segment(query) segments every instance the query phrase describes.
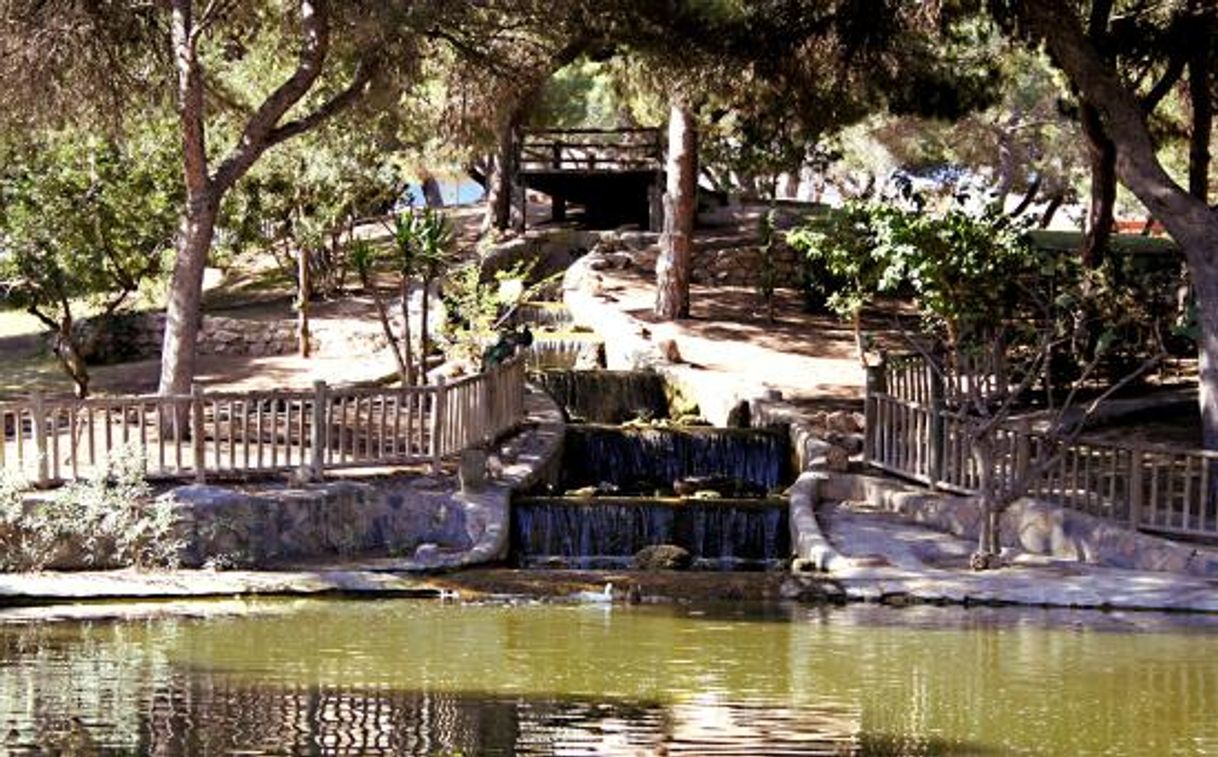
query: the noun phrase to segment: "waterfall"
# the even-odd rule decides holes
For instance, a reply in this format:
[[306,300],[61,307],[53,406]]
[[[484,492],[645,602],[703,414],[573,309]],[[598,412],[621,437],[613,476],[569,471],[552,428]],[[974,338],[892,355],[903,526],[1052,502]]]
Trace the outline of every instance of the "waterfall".
[[568,417],[592,423],[616,424],[638,417],[665,418],[670,417],[664,379],[660,374],[649,371],[598,371],[552,370],[538,373],[534,378],[564,409]]
[[566,491],[588,485],[612,484],[620,491],[648,495],[673,492],[674,482],[690,477],[710,477],[735,483],[735,496],[763,494],[787,483],[789,475],[788,442],[784,435],[769,430],[696,427],[680,428],[625,428],[589,425],[568,426],[564,443],[562,486]]
[[627,567],[633,555],[649,545],[674,544],[689,550],[696,568],[728,570],[774,567],[789,555],[788,505],[784,500],[718,501],[597,498],[538,497],[517,499],[512,508],[511,548],[515,561],[524,566],[546,565],[554,560],[566,567],[585,569],[610,569]]

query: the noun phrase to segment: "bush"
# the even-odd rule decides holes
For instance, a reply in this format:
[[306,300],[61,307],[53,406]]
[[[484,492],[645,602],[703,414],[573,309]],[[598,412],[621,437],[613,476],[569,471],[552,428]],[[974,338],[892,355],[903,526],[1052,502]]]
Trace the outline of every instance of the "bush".
[[113,451],[99,471],[90,479],[65,485],[43,500],[26,500],[24,482],[9,471],[0,472],[0,571],[39,570],[76,551],[81,562],[100,568],[127,566],[150,567],[175,567],[182,541],[174,535],[175,515],[171,504],[153,499],[151,490],[145,481],[145,460],[138,445],[126,445]]

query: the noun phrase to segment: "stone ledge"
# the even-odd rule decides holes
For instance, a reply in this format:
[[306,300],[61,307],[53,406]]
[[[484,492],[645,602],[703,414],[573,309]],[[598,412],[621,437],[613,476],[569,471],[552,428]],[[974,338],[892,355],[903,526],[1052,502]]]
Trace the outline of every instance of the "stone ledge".
[[[1122,569],[1170,573],[1201,577],[1218,577],[1218,555],[1184,544],[1131,530],[1096,517],[1025,497],[1011,505],[1000,520],[1000,539],[1003,546],[1060,560]],[[933,492],[916,486],[877,476],[862,474],[833,475],[818,488],[819,497],[828,500],[861,500],[904,516],[927,527],[971,540],[978,538],[980,527],[980,508],[975,498]]]

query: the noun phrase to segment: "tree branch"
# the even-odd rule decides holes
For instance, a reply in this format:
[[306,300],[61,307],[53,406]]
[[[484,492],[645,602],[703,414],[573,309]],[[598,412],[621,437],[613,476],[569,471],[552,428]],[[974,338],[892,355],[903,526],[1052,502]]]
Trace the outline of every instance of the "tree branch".
[[321,74],[329,51],[330,35],[330,22],[328,0],[300,0],[302,46],[295,71],[270,94],[249,118],[236,145],[217,168],[212,181],[222,191],[233,185],[271,144],[269,138],[281,118],[308,93]]

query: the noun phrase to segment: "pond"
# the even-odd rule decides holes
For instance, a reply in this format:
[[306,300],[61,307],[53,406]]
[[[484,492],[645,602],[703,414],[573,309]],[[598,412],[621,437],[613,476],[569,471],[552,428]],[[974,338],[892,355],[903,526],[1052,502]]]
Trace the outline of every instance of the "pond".
[[1156,616],[989,609],[830,607],[743,604],[607,606],[526,603],[454,604],[423,600],[265,600],[236,604],[242,612],[228,615],[203,603],[195,611],[210,617],[152,617],[136,620],[0,621],[0,752],[307,753],[479,754],[742,754],[1215,753],[1218,744],[1218,627],[1211,621]]

